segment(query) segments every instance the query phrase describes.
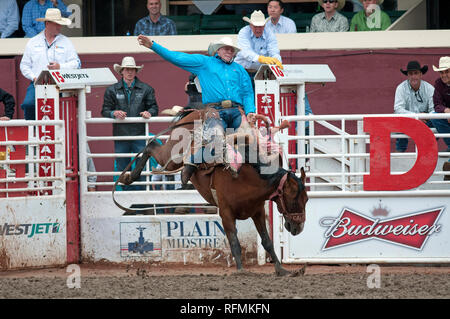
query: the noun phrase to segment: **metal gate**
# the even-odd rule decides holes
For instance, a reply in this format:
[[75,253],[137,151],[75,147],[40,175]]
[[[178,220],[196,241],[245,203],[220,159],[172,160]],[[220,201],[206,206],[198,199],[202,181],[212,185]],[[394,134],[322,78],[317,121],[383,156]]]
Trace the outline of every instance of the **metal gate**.
[[[280,135],[281,142],[286,146],[288,141],[304,140],[309,146],[309,154],[301,147],[297,153],[292,153],[286,148],[287,159],[305,162],[308,193],[306,224],[302,233],[294,237],[284,230],[282,216],[274,212],[274,245],[284,263],[328,263],[411,262],[444,263],[450,261],[449,241],[450,221],[450,180],[444,180],[443,163],[449,160],[450,153],[436,150],[447,148],[441,139],[450,135],[434,133],[418,119],[439,118],[450,118],[443,114],[413,115],[409,117],[390,115],[292,116],[282,118],[293,122],[309,120],[310,124],[310,136],[299,136],[286,133]],[[391,152],[392,139],[409,136],[415,146],[407,153]],[[391,128],[392,132],[382,136],[382,129],[372,123],[383,123],[383,127]],[[407,131],[411,136],[403,135]]]

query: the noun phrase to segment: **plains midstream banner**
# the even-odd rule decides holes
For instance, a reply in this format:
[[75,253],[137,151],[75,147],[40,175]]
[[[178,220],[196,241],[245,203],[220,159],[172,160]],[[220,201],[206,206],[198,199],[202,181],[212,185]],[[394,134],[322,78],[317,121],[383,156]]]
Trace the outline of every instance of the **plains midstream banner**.
[[[81,229],[82,259],[94,261],[103,259],[112,262],[147,261],[189,263],[216,262],[229,265],[234,267],[228,241],[223,228],[220,216],[216,214],[192,214],[182,215],[172,214],[123,216],[123,212],[110,200],[110,194],[91,194],[87,193],[82,204],[83,210],[81,218]],[[244,221],[237,221],[238,236],[242,246],[244,262],[257,263],[258,235],[252,220],[248,219]],[[118,196],[120,202],[142,202],[142,194],[124,194],[120,192]],[[170,198],[166,201],[174,200]]]

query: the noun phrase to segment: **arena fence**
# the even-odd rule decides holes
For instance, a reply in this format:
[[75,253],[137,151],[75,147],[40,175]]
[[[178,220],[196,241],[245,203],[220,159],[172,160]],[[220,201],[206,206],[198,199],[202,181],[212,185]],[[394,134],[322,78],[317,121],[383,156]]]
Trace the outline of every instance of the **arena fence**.
[[21,268],[66,263],[68,248],[66,238],[67,233],[66,222],[66,191],[64,122],[60,120],[43,120],[35,121],[13,120],[11,121],[0,121],[0,212],[0,269]]
[[[58,265],[70,262],[103,260],[120,263],[134,261],[193,263],[216,262],[232,264],[231,252],[216,209],[191,207],[207,204],[196,191],[175,189],[179,182],[175,177],[172,181],[155,181],[149,163],[143,173],[145,180],[136,184],[144,186],[144,190],[116,191],[116,198],[123,206],[144,209],[138,215],[126,215],[112,202],[111,191],[114,180],[120,173],[113,168],[114,159],[136,154],[115,154],[112,142],[124,137],[87,135],[90,127],[116,123],[145,123],[152,129],[161,125],[161,130],[172,121],[172,117],[155,117],[149,120],[130,118],[124,121],[101,118],[91,118],[86,110],[86,97],[92,85],[105,85],[115,79],[109,70],[75,70],[69,74],[43,74],[54,78],[53,82],[37,85],[37,121],[14,120],[0,123],[0,206],[3,212],[0,216],[0,269]],[[258,107],[272,112],[272,124],[285,119],[292,123],[292,128],[275,136],[284,149],[286,169],[292,168],[298,173],[301,166],[306,168],[309,199],[304,231],[294,238],[283,229],[283,217],[273,207],[273,215],[269,215],[276,252],[284,263],[330,263],[409,262],[441,263],[450,261],[448,248],[450,220],[448,211],[450,188],[443,165],[450,157],[442,140],[450,134],[439,134],[421,123],[421,119],[437,118],[450,119],[446,114],[417,115],[292,115],[275,108],[278,102],[268,105],[268,88],[273,90],[275,99],[280,97],[282,108],[293,110],[292,103],[298,103],[296,111],[304,114],[304,83],[295,83],[293,78],[277,79],[278,86],[263,78],[259,79],[256,75],[256,98]],[[238,235],[244,251],[244,261],[264,263],[267,259],[251,220],[238,222]],[[399,153],[394,150],[395,138],[408,136],[410,140],[407,152]],[[191,205],[189,213],[176,210],[177,205]],[[90,158],[94,160],[98,169],[87,169]],[[323,81],[317,74],[311,70],[312,80]],[[334,78],[326,68],[322,67],[329,80]],[[299,74],[296,66],[291,68],[292,74]],[[97,186],[96,191],[88,191],[88,186]],[[148,130],[145,137],[131,137],[148,139]],[[166,187],[160,191],[154,187]],[[108,78],[99,77],[97,72]]]
[[[294,238],[284,230],[282,216],[275,212],[273,221],[274,241],[277,252],[285,263],[359,263],[378,262],[411,263],[415,262],[436,263],[450,262],[450,252],[444,248],[448,246],[450,222],[449,211],[450,180],[443,180],[450,173],[443,170],[443,164],[450,159],[450,155],[442,139],[449,138],[450,134],[439,134],[422,123],[421,119],[450,119],[448,114],[427,114],[401,115],[383,114],[379,115],[334,115],[282,116],[281,119],[297,122],[297,127],[306,127],[300,121],[309,121],[309,135],[299,132],[294,135],[286,133],[278,135],[282,145],[288,145],[290,141],[296,141],[298,151],[294,152],[284,147],[287,155],[285,165],[292,160],[296,160],[297,168],[306,167],[308,195],[307,216],[304,231]],[[409,138],[409,147],[406,152],[396,152],[395,147],[396,138]]]

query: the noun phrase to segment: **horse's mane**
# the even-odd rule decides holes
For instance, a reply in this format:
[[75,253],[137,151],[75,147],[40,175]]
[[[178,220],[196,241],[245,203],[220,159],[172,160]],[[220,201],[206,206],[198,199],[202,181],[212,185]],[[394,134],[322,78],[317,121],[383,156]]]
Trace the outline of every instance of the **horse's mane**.
[[258,162],[250,165],[257,171],[259,175],[262,179],[267,181],[269,185],[278,185],[285,174],[287,173],[297,181],[298,187],[297,196],[299,195],[301,191],[305,188],[302,181],[299,177],[296,176],[296,174],[289,170],[287,170],[281,167],[278,168],[276,172],[270,174],[264,173],[264,169],[268,167],[271,164],[267,164],[260,161],[259,156],[258,158]]

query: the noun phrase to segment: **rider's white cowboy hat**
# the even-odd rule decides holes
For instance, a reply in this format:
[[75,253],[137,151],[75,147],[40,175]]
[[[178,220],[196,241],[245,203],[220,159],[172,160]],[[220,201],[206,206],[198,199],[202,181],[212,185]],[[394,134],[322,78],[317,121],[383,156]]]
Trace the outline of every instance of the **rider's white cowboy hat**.
[[450,57],[448,56],[443,56],[445,57],[441,57],[439,61],[439,67],[435,67],[433,64],[433,70],[436,71],[444,71],[450,68]]
[[161,114],[165,115],[174,116],[178,114],[179,112],[184,110],[184,107],[176,105],[175,105],[170,109],[166,109],[162,111],[161,110]]
[[59,9],[55,8],[50,8],[46,10],[46,13],[44,18],[37,18],[36,21],[45,22],[52,22],[56,23],[60,25],[64,25],[69,26],[72,22],[71,20],[67,18],[63,18]]
[[138,73],[143,67],[143,65],[139,66],[136,65],[135,60],[133,57],[124,57],[121,65],[118,64],[114,64],[114,69],[117,73],[121,74],[123,68],[136,68]]
[[[385,1],[383,0],[377,0],[377,4],[380,5]],[[363,0],[358,0],[362,3],[363,3]]]
[[214,56],[217,51],[218,50],[223,47],[228,46],[233,47],[235,51],[235,55],[236,54],[240,51],[240,48],[234,45],[232,39],[229,37],[224,37],[219,40],[215,42],[210,43],[209,47],[208,48],[208,53],[210,56]]
[[271,17],[265,18],[264,13],[260,10],[256,10],[251,14],[250,18],[247,17],[243,17],[243,20],[255,26],[264,26],[266,23],[270,18]]
[[[337,6],[336,10],[341,10],[345,5],[345,0],[337,0],[338,4],[338,8]],[[318,0],[319,3],[322,7],[323,3],[323,0]]]

